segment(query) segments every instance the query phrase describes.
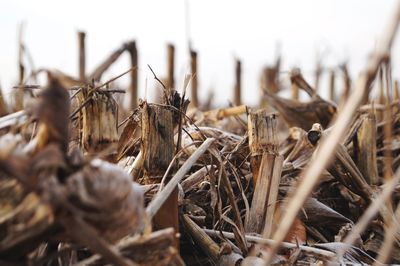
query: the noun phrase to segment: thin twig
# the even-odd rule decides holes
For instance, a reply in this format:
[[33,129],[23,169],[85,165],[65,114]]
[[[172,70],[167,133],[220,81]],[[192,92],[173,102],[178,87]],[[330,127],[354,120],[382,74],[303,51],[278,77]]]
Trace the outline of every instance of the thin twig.
[[117,76],[112,78],[104,83],[100,85],[95,87],[94,90],[97,90],[105,86],[110,84],[112,82],[127,74],[137,68],[137,66],[133,67],[132,67],[126,71],[121,74]]
[[162,85],[163,89],[164,96],[168,105],[170,105],[170,104],[167,94],[167,89],[163,82],[159,79],[149,64],[147,64],[148,68],[149,68],[153,75],[155,80],[157,81]]

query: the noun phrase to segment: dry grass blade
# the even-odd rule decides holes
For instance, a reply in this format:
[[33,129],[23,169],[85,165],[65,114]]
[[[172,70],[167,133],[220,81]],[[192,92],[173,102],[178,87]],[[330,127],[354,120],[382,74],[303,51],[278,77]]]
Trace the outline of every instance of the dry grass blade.
[[316,157],[318,160],[314,159],[304,173],[302,182],[296,190],[288,205],[285,213],[282,218],[280,226],[273,236],[275,243],[268,254],[265,261],[267,265],[271,262],[274,255],[278,250],[282,242],[290,228],[302,206],[314,187],[322,173],[332,157],[336,148],[336,146],[344,135],[351,121],[353,115],[365,96],[368,92],[369,85],[375,76],[382,61],[386,58],[391,49],[392,44],[397,31],[400,19],[400,3],[397,3],[394,15],[382,42],[370,59],[364,73],[360,76],[355,89],[346,103],[342,111],[339,115],[331,134],[327,138],[322,141],[321,145]]

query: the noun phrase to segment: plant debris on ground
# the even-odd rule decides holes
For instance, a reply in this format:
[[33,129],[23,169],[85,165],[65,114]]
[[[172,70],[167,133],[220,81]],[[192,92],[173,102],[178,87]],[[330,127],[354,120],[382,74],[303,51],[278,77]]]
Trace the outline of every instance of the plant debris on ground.
[[[124,43],[90,74],[85,73],[85,33],[79,33],[80,55],[80,75],[76,78],[52,69],[34,69],[27,78],[20,58],[20,83],[13,88],[13,102],[0,100],[0,265],[376,265],[400,263],[400,171],[400,93],[397,81],[392,79],[391,48],[400,21],[400,4],[390,25],[357,81],[352,81],[345,64],[330,73],[330,100],[319,95],[318,81],[313,87],[297,68],[290,72],[291,98],[278,95],[284,88],[280,71],[280,60],[263,70],[261,87],[263,95],[258,106],[246,106],[241,103],[241,62],[237,62],[233,104],[225,108],[212,108],[212,101],[201,104],[197,97],[197,52],[190,49],[192,75],[187,76],[182,87],[176,86],[174,80],[173,45],[168,46],[168,77],[159,79],[155,70],[148,66],[160,86],[158,102],[152,103],[138,98],[137,52],[135,42]],[[102,75],[125,51],[130,55],[131,69],[112,79],[103,82]],[[130,83],[127,89],[117,87],[114,81],[125,75],[129,75]],[[47,76],[46,86],[31,84],[39,73]],[[338,75],[344,79],[340,98],[335,90],[335,79]],[[300,89],[310,97],[308,101],[299,100]],[[374,86],[378,87],[378,98],[370,93]],[[21,57],[27,49],[20,43]]]

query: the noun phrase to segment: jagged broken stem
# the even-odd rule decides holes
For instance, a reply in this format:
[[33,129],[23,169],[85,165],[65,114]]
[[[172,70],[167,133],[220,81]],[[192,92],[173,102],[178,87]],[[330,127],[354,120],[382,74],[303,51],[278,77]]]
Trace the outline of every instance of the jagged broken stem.
[[161,207],[162,205],[185,175],[189,171],[193,165],[199,158],[203,154],[205,153],[210,146],[215,140],[214,138],[207,138],[203,143],[189,158],[171,179],[167,184],[163,190],[157,194],[147,207],[146,212],[151,219]]
[[[102,84],[97,86],[91,90],[96,91],[97,91],[101,89],[102,87],[106,86],[112,82],[118,79],[127,74],[137,68],[135,67],[133,67],[131,68],[115,77],[114,77]],[[92,99],[92,97],[88,97],[81,105],[70,114],[70,119],[74,118],[74,116],[84,108]]]
[[312,191],[320,176],[328,164],[335,152],[336,147],[344,135],[352,119],[353,115],[361,103],[366,93],[371,82],[375,76],[378,69],[382,61],[386,59],[391,48],[398,26],[400,19],[400,3],[397,3],[395,13],[384,39],[377,48],[370,58],[365,72],[360,76],[355,89],[346,103],[342,111],[339,115],[336,123],[331,133],[327,137],[322,139],[321,145],[316,155],[309,165],[302,174],[303,178],[290,200],[287,206],[286,211],[281,220],[280,225],[273,236],[274,243],[271,247],[270,251],[265,258],[265,264],[269,265],[280,246],[290,229],[299,211]]

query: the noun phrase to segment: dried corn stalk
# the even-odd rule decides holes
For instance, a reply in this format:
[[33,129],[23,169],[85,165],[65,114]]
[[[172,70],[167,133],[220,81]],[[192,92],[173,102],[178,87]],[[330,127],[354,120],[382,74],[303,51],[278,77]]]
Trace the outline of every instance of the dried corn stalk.
[[80,106],[84,106],[81,111],[82,126],[81,131],[81,144],[85,150],[94,152],[102,150],[111,144],[117,142],[119,138],[117,130],[117,105],[111,94],[104,91],[92,91],[82,90],[82,92],[78,94],[79,104]]

